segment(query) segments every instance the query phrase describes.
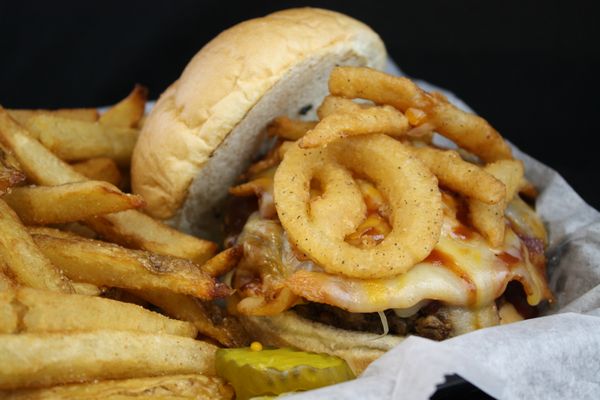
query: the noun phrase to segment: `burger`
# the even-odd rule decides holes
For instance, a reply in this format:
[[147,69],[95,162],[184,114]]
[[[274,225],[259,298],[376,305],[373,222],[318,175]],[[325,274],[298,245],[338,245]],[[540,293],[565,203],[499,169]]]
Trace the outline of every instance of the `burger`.
[[[291,347],[341,356],[356,373],[410,334],[441,340],[477,329],[535,316],[539,304],[552,298],[546,282],[544,250],[547,232],[530,204],[536,193],[523,175],[522,162],[513,159],[509,147],[485,120],[454,108],[440,93],[424,93],[411,82],[378,72],[386,66],[386,49],[379,36],[366,25],[347,16],[327,10],[306,8],[281,11],[242,23],[224,31],[197,53],[177,80],[160,97],[144,125],[132,158],[132,189],[146,199],[148,213],[184,231],[242,248],[244,256],[228,278],[235,292],[228,305],[255,339],[267,345]],[[460,148],[450,151],[439,146],[439,133],[453,141]]]

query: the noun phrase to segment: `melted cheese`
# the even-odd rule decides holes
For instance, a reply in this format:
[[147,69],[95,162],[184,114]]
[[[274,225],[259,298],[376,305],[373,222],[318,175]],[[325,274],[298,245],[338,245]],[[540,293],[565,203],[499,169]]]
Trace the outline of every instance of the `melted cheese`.
[[[491,308],[495,300],[501,296],[509,282],[515,280],[523,284],[529,305],[537,305],[540,301],[552,298],[545,277],[545,262],[531,263],[532,258],[539,261],[540,252],[530,255],[524,240],[536,240],[541,243],[543,262],[543,244],[546,240],[545,231],[535,212],[518,198],[512,202],[507,216],[512,226],[507,226],[504,243],[500,248],[491,248],[483,237],[460,222],[457,217],[457,202],[446,193],[443,197],[445,206],[443,226],[439,242],[429,256],[404,274],[384,279],[355,279],[326,273],[311,261],[299,256],[291,246],[278,222],[274,220],[265,220],[255,215],[248,221],[241,237],[247,255],[238,268],[238,290],[245,276],[256,278],[259,274],[261,298],[263,302],[276,297],[285,286],[294,294],[307,300],[331,305],[353,312],[377,312],[389,309],[410,309],[421,303],[437,299],[448,306],[465,307],[472,309]],[[364,184],[363,195],[373,203],[373,208],[380,212],[384,211],[368,186]],[[291,307],[295,301],[289,300],[284,303]],[[270,192],[262,191],[262,197]]]
[[440,240],[430,256],[404,274],[384,279],[356,279],[311,271],[296,271],[286,282],[287,286],[299,296],[311,301],[329,304],[353,312],[374,312],[392,308],[409,308],[424,300],[438,300],[448,305],[479,308],[491,305],[503,292],[510,281],[517,280],[523,284],[529,304],[535,305],[544,299],[551,298],[543,273],[530,262],[527,248],[511,228],[507,227],[504,245],[496,249],[491,248],[482,236],[473,231],[468,235],[463,234],[463,225],[457,220],[454,212],[446,212]]

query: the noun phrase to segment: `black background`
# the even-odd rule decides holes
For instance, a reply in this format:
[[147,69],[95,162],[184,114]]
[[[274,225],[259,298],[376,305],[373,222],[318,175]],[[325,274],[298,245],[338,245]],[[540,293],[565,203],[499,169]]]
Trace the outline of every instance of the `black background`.
[[593,1],[402,1],[388,2],[364,1],[249,1],[241,3],[221,1],[172,1],[32,2],[0,3],[0,104],[6,107],[50,108],[107,105],[125,96],[136,82],[146,85],[154,99],[174,80],[198,49],[223,29],[243,20],[288,7],[311,5],[338,10],[364,21],[382,36],[392,57],[406,73],[453,91],[521,149],[558,170],[590,204],[600,209],[600,191],[597,186],[599,172],[597,150],[599,102],[599,19]]

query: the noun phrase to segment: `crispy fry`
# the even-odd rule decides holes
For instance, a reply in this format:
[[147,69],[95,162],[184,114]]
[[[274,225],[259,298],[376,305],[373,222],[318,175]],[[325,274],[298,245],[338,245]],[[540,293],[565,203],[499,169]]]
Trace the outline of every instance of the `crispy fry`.
[[10,157],[5,151],[1,145],[0,147],[0,196],[7,192],[10,188],[25,180],[26,178],[25,174],[18,169],[10,159]]
[[4,201],[0,198],[0,265],[4,264],[19,283],[34,288],[67,293],[72,293],[73,289],[70,283],[54,265],[39,250],[14,212]]
[[456,151],[448,150],[442,150],[429,147],[411,147],[410,148],[414,153],[430,170],[437,177],[441,184],[456,192],[488,204],[495,204],[500,202],[505,196],[505,190],[504,185],[500,181],[480,167],[476,165],[463,160]]
[[[11,278],[9,278],[0,268],[0,292],[3,292],[12,289],[14,289],[15,285],[15,284]],[[1,323],[0,326],[2,325]]]
[[76,294],[88,296],[99,296],[102,292],[102,290],[98,287],[92,284],[80,282],[70,282],[73,287]]
[[4,199],[7,203],[17,214],[23,223],[28,225],[45,224],[53,224],[80,221],[94,216],[117,212],[129,209],[142,207],[146,204],[140,196],[122,193],[118,188],[106,182],[98,181],[85,181],[55,186],[26,187],[14,188],[11,193],[5,195]]
[[30,235],[45,235],[54,237],[58,238],[71,239],[75,239],[82,238],[82,236],[70,231],[66,231],[48,227],[36,226],[27,226],[26,229]]
[[130,128],[110,126],[97,122],[82,121],[49,115],[39,115],[30,117],[25,126],[41,143],[60,158],[67,161],[76,161],[99,157],[107,157],[113,159],[120,165],[125,166],[129,165],[132,152],[138,137],[138,131]]
[[392,76],[366,67],[336,67],[332,72],[329,83],[329,88],[332,95],[350,98],[364,98],[373,101],[378,104],[389,104],[404,112],[410,107],[426,111],[428,116],[427,120],[433,124],[438,132],[452,140],[460,146],[477,155],[485,161],[493,161],[512,158],[511,149],[497,131],[482,118],[458,109],[449,103],[443,101],[437,96],[433,96],[423,91],[407,78]]
[[103,298],[83,295],[55,293],[28,288],[21,288],[0,294],[0,309],[11,309],[17,321],[12,331],[4,333],[47,332],[90,331],[104,329],[110,329],[176,335],[194,338],[198,332],[191,323],[174,320],[136,305]]
[[502,201],[496,204],[487,204],[474,199],[468,200],[471,223],[490,243],[494,247],[500,246],[504,242],[505,230],[505,210],[507,205],[517,193],[522,181],[524,170],[522,162],[517,160],[500,160],[484,167],[485,171],[492,175],[505,185],[505,196]]
[[122,400],[143,398],[148,399],[166,399],[227,400],[231,400],[234,395],[233,389],[220,378],[201,375],[175,375],[121,380],[111,380],[89,383],[65,385],[48,388],[36,389],[23,389],[10,392],[0,393],[0,397],[5,400],[69,400],[76,399],[80,400],[117,399]]
[[308,131],[314,128],[317,123],[316,121],[304,121],[291,119],[285,116],[274,118],[274,120],[267,126],[267,131],[270,136],[276,136],[288,140],[295,140],[299,139]]
[[141,85],[136,85],[128,96],[110,108],[103,114],[100,117],[100,123],[104,125],[113,126],[121,126],[129,128],[132,128],[138,125],[144,114],[148,97],[148,89]]
[[[142,213],[132,210],[96,217],[92,220],[87,220],[88,224],[104,236],[126,246],[153,251],[157,253],[188,259],[201,264],[212,256],[216,250],[216,244],[177,231],[161,223]],[[0,142],[4,143],[13,152],[29,179],[37,184],[50,186],[87,180],[84,176],[76,172],[67,164],[55,156],[36,140],[30,137],[27,131],[10,118],[7,112],[0,106]]]
[[332,114],[324,118],[317,124],[315,128],[306,133],[298,142],[301,148],[311,148],[325,146],[334,141],[348,136],[384,133],[393,136],[402,136],[408,131],[409,127],[408,120],[401,112],[390,106],[385,105],[367,108],[358,107],[357,111],[350,113]]
[[80,174],[92,180],[96,180],[105,181],[117,186],[121,185],[122,178],[121,174],[115,162],[109,158],[102,157],[91,159],[77,163],[71,165],[74,170]]
[[147,88],[138,84],[126,98],[110,108],[100,116],[99,122],[105,125],[127,127],[132,128],[138,126],[139,123],[145,112],[145,104],[147,100],[148,92]]
[[85,221],[86,224],[105,238],[127,247],[143,249],[159,254],[168,255],[185,259],[201,264],[207,260],[216,252],[217,246],[213,243],[178,231],[140,212],[133,210],[121,212],[92,218]]
[[202,270],[212,277],[219,277],[227,273],[235,267],[243,255],[243,246],[233,246],[221,252],[202,265]]
[[193,323],[198,330],[200,334],[212,338],[224,346],[229,347],[242,347],[250,343],[248,334],[236,317],[228,315],[217,305],[209,302],[203,302],[189,296],[182,295],[164,291],[152,290],[142,291],[134,289],[133,293],[158,307],[171,317]]
[[214,374],[214,356],[216,347],[208,343],[184,337],[126,331],[100,330],[100,331],[77,333],[25,333],[17,335],[0,335],[0,389],[14,389],[28,387],[39,387],[76,382],[86,382],[104,379],[121,379],[137,377],[187,373]]
[[228,295],[230,291],[224,284],[217,282],[205,273],[195,264],[188,260],[167,256],[162,256],[143,251],[126,249],[115,244],[82,238],[64,238],[34,234],[33,239],[42,252],[56,265],[60,267],[67,276],[76,281],[91,283],[100,286],[114,286],[123,288],[142,289],[167,289],[177,293],[189,294],[207,300]]
[[21,124],[26,124],[29,119],[35,116],[42,115],[47,115],[56,116],[90,122],[94,122],[98,120],[99,113],[96,108],[74,108],[72,109],[65,109],[49,110],[39,109],[35,110],[31,109],[12,109],[8,110],[11,117]]

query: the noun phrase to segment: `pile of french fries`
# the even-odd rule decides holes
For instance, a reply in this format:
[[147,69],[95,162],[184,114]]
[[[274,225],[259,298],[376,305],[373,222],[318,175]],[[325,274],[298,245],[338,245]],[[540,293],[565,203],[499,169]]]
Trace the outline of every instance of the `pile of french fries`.
[[218,345],[231,347],[247,345],[247,336],[234,317],[227,316],[212,300],[229,295],[231,289],[216,279],[234,267],[242,254],[236,246],[217,254],[215,244],[177,231],[142,213],[145,202],[140,196],[124,193],[128,185],[126,172],[144,114],[147,90],[137,85],[130,95],[101,115],[95,109],[41,110],[8,110],[0,107],[0,397],[12,399],[47,398],[127,398],[141,395],[216,399],[233,397],[231,388],[214,375],[214,354]]

